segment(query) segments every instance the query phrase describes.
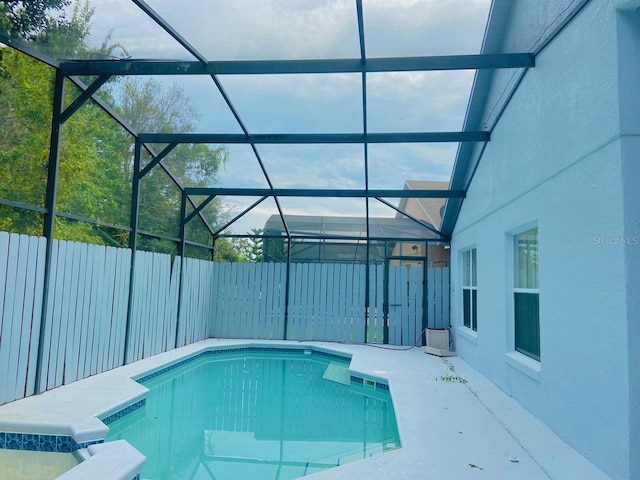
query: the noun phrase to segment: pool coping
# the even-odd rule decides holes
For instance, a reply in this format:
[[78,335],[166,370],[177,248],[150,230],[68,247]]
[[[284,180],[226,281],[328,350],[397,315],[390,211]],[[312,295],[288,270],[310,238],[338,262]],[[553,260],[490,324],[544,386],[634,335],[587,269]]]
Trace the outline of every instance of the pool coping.
[[[310,349],[351,357],[350,374],[387,386],[391,392],[397,419],[402,448],[310,475],[314,480],[412,478],[454,478],[462,480],[479,478],[508,479],[590,478],[594,480],[608,478],[539,421],[460,358],[443,359],[425,354],[420,348],[401,349],[321,342],[266,341],[211,339],[164,353],[25,399],[0,406],[0,432],[8,426],[35,434],[38,427],[50,434],[70,435],[78,442],[95,442],[105,438],[108,428],[99,418],[105,418],[144,399],[148,390],[135,380],[206,350],[253,346]],[[92,444],[79,451],[88,459],[59,478],[65,480],[77,480],[88,477],[103,480],[132,480],[142,468],[141,455],[126,442],[115,449],[109,442]],[[92,465],[117,463],[118,471],[81,473],[79,467],[88,468]]]

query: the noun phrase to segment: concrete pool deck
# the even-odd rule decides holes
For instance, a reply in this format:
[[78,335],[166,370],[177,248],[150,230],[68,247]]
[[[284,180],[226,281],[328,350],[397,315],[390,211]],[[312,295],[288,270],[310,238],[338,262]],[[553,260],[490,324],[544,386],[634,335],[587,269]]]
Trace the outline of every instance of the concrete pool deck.
[[[172,363],[179,359],[210,348],[250,345],[279,346],[310,346],[352,355],[351,370],[373,378],[387,378],[393,399],[402,443],[401,449],[305,477],[317,480],[402,479],[539,479],[585,479],[596,480],[609,478],[595,467],[487,379],[458,357],[441,358],[426,354],[419,348],[404,350],[362,345],[348,345],[323,342],[274,342],[211,339],[159,355],[22,400],[0,406],[0,432],[44,433],[73,435],[79,443],[104,438],[107,429],[98,419],[144,397],[146,389],[130,378]],[[86,478],[88,461],[77,477]],[[73,480],[75,468],[62,477]],[[112,478],[126,478],[127,472],[121,472]],[[100,478],[108,479],[108,472],[101,472]]]

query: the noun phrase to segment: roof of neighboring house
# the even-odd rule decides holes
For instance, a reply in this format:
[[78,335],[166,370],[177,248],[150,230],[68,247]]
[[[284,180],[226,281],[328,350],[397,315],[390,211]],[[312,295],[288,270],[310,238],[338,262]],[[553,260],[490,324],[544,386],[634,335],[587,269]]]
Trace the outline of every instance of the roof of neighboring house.
[[[446,202],[446,198],[428,198],[412,199],[402,198],[399,207],[403,212],[406,208],[407,201],[415,202],[419,203],[421,214],[416,218],[427,221],[439,229],[441,225],[441,211]],[[443,181],[428,181],[406,180],[404,190],[447,190],[449,187],[449,182]]]

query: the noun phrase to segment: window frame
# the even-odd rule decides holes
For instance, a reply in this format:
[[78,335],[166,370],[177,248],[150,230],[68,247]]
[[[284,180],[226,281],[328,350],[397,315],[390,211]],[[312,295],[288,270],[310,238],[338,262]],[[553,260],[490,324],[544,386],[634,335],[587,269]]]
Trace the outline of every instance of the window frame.
[[[476,333],[478,326],[477,311],[477,247],[474,246],[461,252],[462,256],[462,326]],[[467,305],[467,293],[468,295],[468,308]],[[469,322],[466,321],[469,317]]]
[[[540,258],[539,251],[540,247],[538,226],[530,226],[513,234],[512,246],[513,250],[513,279],[512,286],[513,350],[537,362],[541,361],[540,319],[539,300],[539,278]],[[522,239],[524,235],[530,235],[535,231],[535,258],[531,251],[525,254],[526,262],[532,260],[532,265],[524,265],[524,273],[522,267]],[[530,329],[533,327],[535,331],[533,339],[529,338],[525,341],[529,344],[522,345],[519,329]],[[519,312],[528,311],[532,314],[534,318],[521,318],[519,323]],[[533,348],[529,347],[533,342]]]

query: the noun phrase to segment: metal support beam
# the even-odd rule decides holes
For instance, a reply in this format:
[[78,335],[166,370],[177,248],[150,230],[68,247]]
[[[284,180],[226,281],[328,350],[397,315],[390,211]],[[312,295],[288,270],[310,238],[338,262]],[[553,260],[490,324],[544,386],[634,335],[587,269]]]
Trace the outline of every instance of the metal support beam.
[[[365,282],[366,286],[365,291],[365,303],[363,312],[365,328],[365,339],[367,334],[366,329],[369,322],[367,316],[370,311],[371,296],[370,289],[370,262],[371,258],[370,237],[370,225],[369,168],[368,145],[371,138],[368,134],[367,85],[367,75],[364,70],[361,74],[361,85],[362,91],[361,96],[363,116],[363,130],[364,138],[363,150],[365,190],[365,208],[366,230],[365,259],[366,259]],[[366,52],[363,9],[361,0],[356,0],[356,4],[361,58],[363,64],[367,61],[366,56]]]
[[[211,77],[231,112],[246,136],[250,135],[248,130],[245,125],[230,99],[226,91],[217,77],[212,74]],[[273,189],[273,185],[264,163],[256,147],[255,143],[250,143],[252,149],[267,183],[271,189]],[[274,196],[274,200],[279,214],[283,223],[285,231],[289,234],[289,229],[286,222],[285,217],[278,198]]]
[[61,122],[63,123],[67,121],[82,105],[96,93],[99,88],[111,78],[109,75],[102,75],[95,80],[91,85],[78,96],[70,106],[65,109],[61,116]]
[[389,247],[388,242],[385,241],[385,260],[383,268],[383,322],[382,329],[383,333],[382,335],[384,344],[389,344],[389,319],[390,315],[389,304],[389,277],[390,261],[388,253],[389,251]]
[[376,200],[391,208],[402,215],[406,216],[408,218],[421,226],[426,228],[439,235],[444,236],[444,234],[435,228],[430,224],[411,215],[383,199],[376,197]]
[[217,230],[214,234],[215,235],[219,234],[246,214],[269,197],[267,196],[263,196],[258,200],[244,210],[239,214],[234,217]]
[[356,8],[358,28],[360,51],[361,58],[362,60],[366,59],[365,39],[364,22],[363,8],[362,4],[362,0],[356,0]]
[[[98,97],[92,96],[92,100],[106,113],[120,125],[124,129],[135,138],[139,138],[138,133],[131,128],[113,109]],[[158,164],[180,190],[184,189],[178,178],[162,163],[155,162],[154,165]],[[71,77],[68,79],[84,91],[89,88],[78,77]],[[149,144],[143,144],[143,146],[149,153],[152,157],[157,157],[158,155]],[[213,230],[204,217],[201,216],[201,218],[211,234],[213,234]],[[149,172],[146,170],[145,175]],[[163,142],[167,144],[171,142]],[[194,209],[195,205],[192,204]]]
[[[120,125],[125,130],[130,134],[135,137],[137,137],[137,132],[134,131],[131,126],[126,123],[114,110],[114,109],[104,102],[103,100],[96,96],[91,96],[92,100],[106,113]],[[83,91],[89,88],[80,78],[73,76],[68,79]]]
[[188,196],[183,189],[181,200],[180,227],[180,241],[179,246],[180,266],[178,288],[178,298],[177,313],[175,333],[175,341],[174,346],[178,349],[179,343],[179,338],[180,320],[182,307],[185,261],[186,235],[186,215],[188,199]]
[[11,47],[56,69],[60,67],[61,62],[53,57],[42,52],[38,49],[33,47],[31,43],[22,39],[10,36],[0,32],[0,43],[4,44]]
[[154,10],[143,0],[131,0],[153,20],[196,58],[205,65],[207,62],[206,58],[201,54],[178,32],[170,25]]
[[287,134],[200,134],[142,133],[138,137],[145,143],[178,143],[201,144],[336,144],[391,143],[446,143],[469,142],[485,142],[490,140],[490,133],[486,131],[465,131],[461,132],[413,132],[391,133],[347,133]]
[[131,252],[130,276],[128,297],[127,312],[125,327],[124,347],[122,363],[123,365],[127,364],[129,352],[130,333],[132,320],[136,259],[138,228],[141,167],[142,143],[136,137],[134,148],[134,158],[132,184],[132,195],[130,213],[130,228],[129,247]]
[[[230,99],[226,91],[220,81],[215,75],[210,75],[213,81],[235,119],[245,135],[248,136],[250,135],[248,130]],[[254,143],[250,143],[254,155],[270,188],[274,188],[272,182],[261,157]],[[278,208],[282,217],[282,213],[278,203]]]
[[283,60],[217,61],[206,62],[135,60],[82,60],[63,62],[60,66],[65,76],[77,75],[238,75],[287,74],[314,74],[398,72],[516,68],[527,68],[535,66],[534,54],[527,53],[506,53],[502,54],[457,55],[379,58],[368,58],[363,62],[361,58],[353,59]]
[[51,284],[51,269],[56,211],[56,203],[62,123],[62,114],[64,106],[65,78],[58,69],[55,78],[50,143],[49,159],[47,171],[47,179],[45,205],[46,211],[44,222],[43,235],[46,239],[46,245],[41,312],[41,317],[37,355],[35,370],[35,381],[34,392],[38,394],[47,389],[42,387],[43,380],[46,375],[46,362],[44,358],[44,343],[47,326],[48,307],[50,291],[54,288]]
[[[185,189],[182,184],[176,176],[161,162],[157,163],[169,177],[178,188],[179,188],[183,193]],[[201,219],[203,223],[208,230],[211,235],[213,235],[214,230],[207,220],[202,214],[202,212],[198,212],[198,215]],[[187,200],[194,210],[196,207],[191,198],[187,198]]]
[[[411,242],[416,243],[426,241],[430,243],[443,244],[449,244],[449,239],[442,237],[429,238],[412,236],[413,237],[405,237],[397,236],[393,237],[385,236],[373,236],[369,239],[373,241],[406,242]],[[291,234],[291,240],[342,240],[350,243],[365,240],[363,236],[344,235],[344,236],[331,235],[297,234]],[[219,234],[217,238],[248,238],[283,239],[288,238],[284,235],[258,235],[236,234]]]
[[291,266],[291,237],[292,236],[288,235],[287,240],[287,257],[286,268],[285,291],[285,299],[284,320],[284,324],[283,339],[287,340],[288,331],[288,327],[290,304]]
[[[159,154],[155,155],[153,159],[141,170],[140,174],[140,178],[144,177],[170,153],[178,144],[176,143],[171,143],[160,152]],[[166,168],[164,168],[164,169],[166,173]]]
[[383,190],[377,189],[373,190],[361,189],[270,189],[248,188],[188,187],[184,191],[189,195],[242,196],[259,196],[303,197],[322,198],[327,197],[350,198],[374,198],[378,197],[393,198],[464,198],[466,194],[465,191],[459,190]]
[[277,196],[274,196],[274,201],[278,210],[279,215],[284,229],[288,237],[289,236],[290,238],[290,230],[286,220],[286,218],[283,211],[279,200]]
[[422,280],[423,284],[422,312],[422,331],[424,336],[424,340],[422,345],[426,345],[426,338],[425,329],[429,328],[428,319],[429,300],[428,289],[428,282],[429,260],[429,246],[428,242],[425,242],[425,255],[423,267],[423,276]]
[[[210,195],[186,217],[185,222],[186,223],[188,224],[195,216],[200,214],[205,207],[215,199],[215,195]],[[213,232],[214,236],[218,232]]]
[[48,210],[46,208],[34,205],[24,203],[6,199],[0,198],[0,205],[8,206],[9,207],[23,210],[27,210],[45,214]]

